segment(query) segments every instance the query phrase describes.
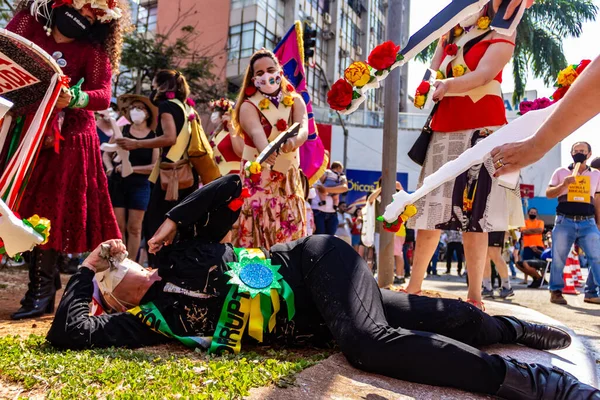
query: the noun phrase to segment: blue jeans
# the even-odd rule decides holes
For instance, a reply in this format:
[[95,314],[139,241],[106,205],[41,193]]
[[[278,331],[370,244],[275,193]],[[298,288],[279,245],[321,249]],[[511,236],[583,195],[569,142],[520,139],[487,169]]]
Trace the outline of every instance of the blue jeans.
[[599,297],[599,293],[598,292],[599,286],[596,284],[594,274],[593,274],[591,269],[590,268],[588,275],[585,285],[584,294],[585,292],[585,298],[592,298]]
[[427,270],[427,272],[436,275],[437,273],[437,266],[439,258],[439,254],[441,246],[441,242],[439,242],[437,247],[433,255]]
[[[596,277],[600,277],[600,232],[597,227],[593,217],[582,221],[577,221],[561,216],[557,216],[552,235],[552,260],[549,290],[561,290],[564,288],[563,271],[568,256],[576,240],[587,256],[590,269],[590,276]],[[597,285],[598,280],[593,279]],[[588,283],[590,279],[588,276]]]
[[324,212],[317,210],[313,210],[315,226],[316,228],[314,234],[318,234],[335,235],[338,225],[338,216],[336,212],[330,213]]

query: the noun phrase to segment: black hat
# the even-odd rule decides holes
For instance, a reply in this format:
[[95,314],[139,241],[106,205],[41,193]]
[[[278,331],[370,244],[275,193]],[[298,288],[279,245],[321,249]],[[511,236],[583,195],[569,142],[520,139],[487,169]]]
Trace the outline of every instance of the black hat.
[[209,243],[218,243],[225,237],[239,217],[241,206],[243,202],[243,197],[247,197],[247,190],[243,190],[240,175],[230,174],[217,179],[205,185],[188,196],[182,202],[167,213],[167,217],[177,223],[179,231],[193,231],[193,235],[196,239]]

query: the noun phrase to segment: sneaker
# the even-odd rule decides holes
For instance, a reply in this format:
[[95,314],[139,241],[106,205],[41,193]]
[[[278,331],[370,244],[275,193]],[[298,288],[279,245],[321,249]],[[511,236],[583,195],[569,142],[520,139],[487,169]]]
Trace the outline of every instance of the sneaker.
[[512,287],[511,288],[507,288],[501,287],[500,293],[500,297],[504,299],[514,296],[514,291]]
[[553,303],[557,304],[564,305],[568,304],[566,300],[563,296],[561,290],[552,290],[554,291],[550,291],[551,295],[551,297],[550,302]]
[[394,285],[405,284],[406,282],[404,277],[395,276],[394,279],[393,283]]
[[489,290],[485,288],[483,288],[481,293],[483,298],[489,298],[493,299],[494,297],[494,293],[493,289],[491,290]]
[[598,304],[600,304],[600,297],[585,297],[584,300],[585,303]]

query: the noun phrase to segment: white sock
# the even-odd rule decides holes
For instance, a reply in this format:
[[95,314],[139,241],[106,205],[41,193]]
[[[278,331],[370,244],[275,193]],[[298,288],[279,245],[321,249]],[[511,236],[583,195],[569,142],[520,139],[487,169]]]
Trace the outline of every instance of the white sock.
[[511,289],[511,287],[510,278],[502,278],[501,281],[502,287],[507,289]]
[[483,278],[483,282],[482,283],[483,287],[487,290],[493,290],[491,280],[490,278]]

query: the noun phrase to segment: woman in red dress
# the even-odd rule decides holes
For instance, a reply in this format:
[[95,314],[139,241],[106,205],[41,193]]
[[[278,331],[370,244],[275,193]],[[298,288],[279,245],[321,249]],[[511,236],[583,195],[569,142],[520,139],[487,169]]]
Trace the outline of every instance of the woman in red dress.
[[122,17],[127,12],[127,3],[123,0],[37,0],[20,2],[17,13],[6,28],[32,41],[54,57],[73,86],[82,79],[81,91],[74,87],[60,95],[55,108],[65,111],[58,152],[51,146],[45,146],[40,152],[18,211],[22,215],[39,214],[52,222],[50,241],[33,252],[29,273],[30,281],[26,295],[21,301],[22,307],[11,317],[15,319],[34,317],[53,312],[55,294],[60,285],[57,263],[59,253],[80,253],[89,251],[105,240],[121,236],[110,202],[106,176],[103,169],[93,111],[107,110],[110,104],[112,72],[118,71],[121,52],[123,27],[128,26]]

